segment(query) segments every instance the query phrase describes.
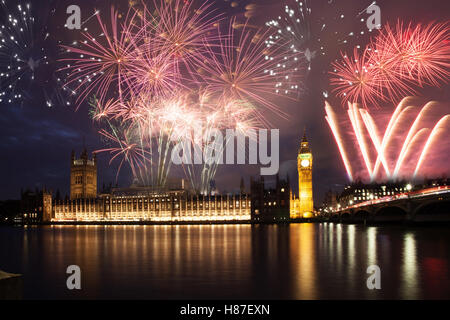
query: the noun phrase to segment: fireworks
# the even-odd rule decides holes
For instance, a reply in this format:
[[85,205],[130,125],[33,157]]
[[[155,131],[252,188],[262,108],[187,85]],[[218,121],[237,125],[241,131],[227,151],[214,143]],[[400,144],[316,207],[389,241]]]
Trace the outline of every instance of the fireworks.
[[[221,26],[219,17],[207,2],[195,9],[192,3],[177,0],[156,2],[154,11],[146,6],[130,11],[123,21],[119,22],[117,12],[111,8],[111,22],[108,26],[98,14],[97,21],[101,29],[101,34],[97,36],[84,32],[84,40],[75,46],[64,46],[65,51],[73,57],[64,58],[65,70],[69,73],[67,86],[73,87],[78,96],[78,104],[89,99],[92,108],[91,115],[105,141],[111,147],[100,150],[112,153],[112,160],[121,159],[119,169],[126,162],[130,165],[133,177],[146,185],[165,186],[171,165],[171,148],[181,141],[186,141],[195,149],[203,149],[209,142],[207,138],[214,130],[234,129],[244,133],[250,129],[266,124],[261,107],[282,114],[281,110],[272,100],[279,92],[273,92],[274,70],[286,56],[283,46],[266,47],[265,42],[270,30],[250,30],[249,26],[232,20],[227,30]],[[201,192],[209,192],[218,164],[204,163],[198,175],[196,165],[183,166],[193,188]]]
[[438,86],[443,83],[447,83],[450,76],[450,46],[447,41],[450,36],[450,29],[448,23],[436,23],[426,26],[418,25],[414,27],[410,24],[406,26],[399,22],[394,29],[387,24],[365,49],[361,56],[356,49],[352,58],[344,54],[341,60],[332,64],[334,69],[330,72],[331,76],[330,82],[334,87],[333,91],[337,93],[344,103],[361,103],[364,107],[375,106],[384,101],[395,101],[403,96],[416,93],[416,88],[426,85]]
[[115,130],[113,135],[104,129],[99,132],[103,137],[118,145],[117,147],[113,147],[100,150],[96,152],[110,152],[112,156],[109,163],[111,163],[117,158],[121,156],[123,157],[120,162],[117,174],[118,175],[123,164],[124,164],[125,160],[130,166],[134,177],[138,176],[137,170],[143,165],[147,159],[145,155],[146,155],[146,150],[139,148],[138,144],[130,142],[132,135],[128,130],[122,131],[124,137],[120,138]]
[[[344,12],[331,1],[314,1],[320,6],[326,6],[327,10],[321,9],[312,11],[312,1],[302,0],[288,0],[283,2],[282,13],[276,18],[266,22],[266,26],[276,31],[267,38],[266,43],[268,48],[279,46],[284,46],[288,52],[282,63],[278,64],[273,75],[277,81],[275,87],[284,94],[299,96],[306,88],[302,78],[311,70],[313,61],[320,57],[333,54],[337,47],[347,44],[350,40],[355,41],[364,36],[366,32],[365,20],[358,17],[367,9],[356,12]],[[279,77],[278,72],[289,70],[289,78]],[[351,31],[345,32],[347,28],[343,27],[347,21],[351,22]],[[250,5],[248,10],[255,11],[255,5]],[[353,18],[350,21],[348,16]]]
[[[283,61],[286,53],[283,51],[282,46],[278,47],[267,48],[265,44],[265,40],[271,31],[268,30],[264,32],[259,30],[255,32],[250,31],[247,24],[239,25],[234,19],[229,26],[228,36],[221,37],[220,54],[209,47],[207,57],[200,65],[203,71],[202,74],[208,90],[220,93],[220,99],[245,100],[265,107],[270,110],[279,114],[283,115],[282,110],[268,98],[280,95],[280,89],[273,90],[274,80],[273,76],[276,74],[286,79],[290,78],[290,70],[274,71]],[[236,35],[237,29],[241,29],[240,36]]]
[[[125,104],[117,100],[109,100],[104,104],[100,104],[98,100],[92,100],[92,118],[101,126],[106,125],[100,132],[110,146],[97,152],[110,152],[113,156],[111,160],[120,158],[119,170],[124,162],[129,163],[134,177],[146,184],[156,186],[163,186],[167,180],[171,165],[170,156],[170,148],[180,141],[190,144],[192,148],[203,150],[208,143],[207,138],[213,130],[235,129],[245,133],[248,129],[261,126],[254,114],[254,108],[249,102],[232,100],[216,103],[215,99],[210,101],[211,93],[202,91],[195,93],[183,90],[178,92],[171,98],[161,98],[141,96]],[[217,169],[217,163],[210,164],[206,163],[200,167],[200,174],[196,174],[197,168],[193,165],[185,165],[185,171],[194,188],[202,192],[208,192],[212,180]]]
[[289,50],[289,56],[285,56],[283,63],[278,65],[274,72],[277,80],[276,89],[281,90],[286,94],[299,93],[301,86],[299,82],[295,83],[285,78],[277,76],[278,71],[283,70],[289,70],[289,74],[290,78],[297,76],[306,68],[309,70],[311,69],[311,60],[316,56],[316,51],[312,51],[308,46],[311,39],[311,33],[308,16],[311,12],[310,8],[303,6],[303,2],[297,2],[296,10],[292,9],[286,5],[284,17],[279,16],[277,20],[268,21],[266,25],[277,30],[274,34],[269,36],[266,42],[268,48],[282,44],[286,46]]
[[60,92],[61,82],[54,74],[52,62],[52,57],[48,55],[46,47],[50,35],[43,21],[34,18],[31,4],[17,4],[14,6],[8,5],[4,0],[1,1],[0,14],[1,23],[0,28],[0,103],[14,103],[23,104],[24,101],[31,98],[31,94],[39,92],[45,99],[48,106],[52,106],[55,99],[64,103],[68,102],[65,96]]
[[[108,29],[101,19],[100,15],[96,15],[102,32],[102,36],[106,39],[106,44],[103,44],[97,39],[89,33],[83,33],[85,40],[81,42],[83,49],[67,46],[63,46],[67,51],[80,55],[74,60],[74,64],[69,64],[61,70],[70,70],[66,86],[70,86],[76,82],[74,92],[82,91],[78,95],[77,102],[80,102],[95,92],[101,102],[103,102],[113,83],[117,83],[120,97],[123,93],[121,87],[122,82],[124,82],[124,76],[127,72],[127,67],[131,61],[136,58],[132,55],[136,48],[134,42],[130,41],[129,30],[125,29],[123,32],[119,32],[118,19],[118,13],[111,7],[111,30]],[[62,61],[73,61],[73,59],[62,59]],[[130,25],[128,18],[124,25]]]
[[[348,175],[351,181],[356,178],[364,180],[392,179],[405,178],[409,179],[428,174],[441,174],[435,171],[438,166],[436,157],[440,154],[446,154],[450,146],[445,139],[438,139],[448,133],[450,126],[450,114],[448,114],[448,106],[432,101],[420,107],[415,99],[409,97],[403,99],[393,113],[386,126],[381,117],[374,118],[367,109],[362,108],[355,104],[348,104],[348,117],[353,135],[353,140],[343,135],[344,130],[340,129],[341,125],[349,126],[339,119],[327,101],[325,108],[327,120],[337,144]],[[354,146],[348,147],[349,141],[355,141],[357,148],[355,154]],[[381,127],[386,127],[384,134],[380,137]]]
[[406,75],[411,78],[416,80],[420,85],[427,84],[435,86],[439,86],[442,82],[446,82],[450,73],[450,48],[448,41],[450,34],[450,30],[449,23],[432,23],[425,26],[420,24],[414,27],[410,24],[406,27],[399,21],[395,28],[388,25],[380,32],[375,41],[375,50],[387,56],[384,60],[391,61],[391,67],[398,75]]
[[[207,46],[214,46],[214,42],[218,40],[218,36],[216,32],[216,26],[220,21],[220,16],[211,9],[212,3],[205,1],[199,8],[195,9],[192,7],[193,1],[186,1],[176,0],[172,1],[154,0],[155,12],[153,15],[145,6],[146,17],[145,24],[152,32],[153,36],[151,50],[156,50],[172,57],[174,60],[182,62],[184,66],[190,71],[196,61],[202,60],[202,54],[205,50]],[[147,34],[144,38],[148,38]]]
[[361,56],[355,48],[353,57],[342,54],[342,62],[333,64],[334,68],[333,74],[338,77],[331,77],[331,84],[336,87],[333,90],[338,92],[338,96],[345,102],[350,101],[356,101],[360,100],[363,105],[376,104],[377,99],[383,98],[380,78],[379,74],[370,65],[370,61],[371,53],[366,49]]

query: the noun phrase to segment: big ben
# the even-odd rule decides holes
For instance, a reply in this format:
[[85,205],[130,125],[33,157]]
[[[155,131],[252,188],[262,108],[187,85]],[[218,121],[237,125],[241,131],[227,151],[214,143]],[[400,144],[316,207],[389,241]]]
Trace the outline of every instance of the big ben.
[[292,198],[291,201],[293,201],[291,208],[291,218],[308,218],[313,216],[313,199],[312,176],[312,172],[313,158],[305,132],[301,142],[300,147],[297,158],[298,176],[299,182],[299,186],[298,199]]

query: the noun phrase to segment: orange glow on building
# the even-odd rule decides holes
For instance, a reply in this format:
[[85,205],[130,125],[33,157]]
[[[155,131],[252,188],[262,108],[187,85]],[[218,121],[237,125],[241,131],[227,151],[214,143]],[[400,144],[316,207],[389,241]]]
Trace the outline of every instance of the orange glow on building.
[[79,221],[132,222],[168,222],[223,221],[237,221],[250,220],[250,198],[247,194],[233,195],[221,195],[207,196],[190,194],[185,190],[160,192],[143,195],[122,195],[106,194],[94,199],[78,199],[54,203],[51,222]]
[[299,184],[298,199],[291,193],[290,206],[290,216],[292,219],[301,218],[310,218],[314,216],[313,198],[312,177],[312,173],[313,157],[305,134],[304,133],[297,159],[297,163]]

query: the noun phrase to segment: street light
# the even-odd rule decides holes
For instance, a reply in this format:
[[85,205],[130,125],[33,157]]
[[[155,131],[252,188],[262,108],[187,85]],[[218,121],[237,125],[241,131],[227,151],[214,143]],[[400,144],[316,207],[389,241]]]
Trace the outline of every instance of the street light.
[[411,192],[412,186],[409,182],[406,186],[406,188],[409,192],[410,190]]

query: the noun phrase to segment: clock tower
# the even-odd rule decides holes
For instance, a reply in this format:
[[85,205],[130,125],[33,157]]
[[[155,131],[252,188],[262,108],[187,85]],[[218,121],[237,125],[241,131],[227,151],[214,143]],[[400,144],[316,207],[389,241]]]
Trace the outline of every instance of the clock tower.
[[305,132],[301,142],[300,147],[297,158],[298,176],[299,181],[299,185],[298,198],[294,197],[290,200],[294,202],[291,205],[291,218],[308,218],[313,216],[313,199],[312,176],[312,168],[313,158]]

